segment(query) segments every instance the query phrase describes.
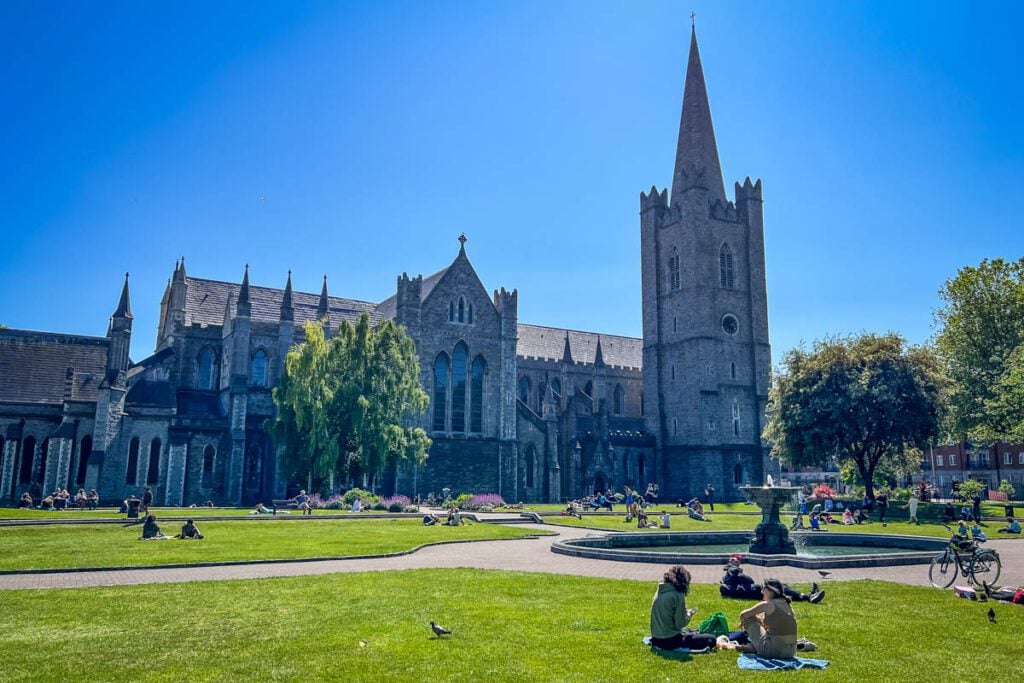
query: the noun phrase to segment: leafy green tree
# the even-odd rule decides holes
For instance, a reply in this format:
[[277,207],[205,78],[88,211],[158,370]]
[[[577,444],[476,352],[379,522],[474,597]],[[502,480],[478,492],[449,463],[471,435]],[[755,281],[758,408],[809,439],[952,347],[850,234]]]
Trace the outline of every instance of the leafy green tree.
[[969,479],[969,480],[962,482],[959,487],[959,493],[962,498],[968,501],[976,495],[980,497],[986,486],[977,480]]
[[1024,258],[1014,262],[999,259],[982,261],[977,267],[965,267],[939,291],[944,303],[935,313],[937,326],[936,347],[952,385],[947,433],[955,439],[969,438],[986,442],[1023,436],[1024,408],[1024,351],[1020,351],[1024,338]]
[[1008,479],[1003,479],[999,485],[998,490],[1002,493],[1006,495],[1008,500],[1013,500],[1015,495],[1016,491]]
[[300,473],[307,478],[311,487],[313,478],[362,476],[364,487],[371,480],[376,481],[390,468],[405,460],[425,461],[431,441],[422,428],[415,426],[430,400],[419,384],[420,371],[414,343],[400,326],[389,320],[373,327],[368,313],[364,313],[354,325],[343,320],[336,336],[327,341],[321,325],[314,323],[305,324],[306,340],[288,352],[281,384],[273,393],[279,415],[267,426],[277,443],[284,445],[286,469],[294,476]]
[[874,482],[881,463],[901,463],[909,450],[923,447],[936,435],[943,405],[945,382],[934,354],[921,347],[908,347],[901,337],[892,333],[884,335],[865,334],[816,342],[812,351],[793,349],[786,354],[782,371],[776,374],[769,398],[768,419],[764,435],[772,444],[772,455],[793,466],[821,466],[832,456],[841,465],[855,466],[869,497],[874,498]]

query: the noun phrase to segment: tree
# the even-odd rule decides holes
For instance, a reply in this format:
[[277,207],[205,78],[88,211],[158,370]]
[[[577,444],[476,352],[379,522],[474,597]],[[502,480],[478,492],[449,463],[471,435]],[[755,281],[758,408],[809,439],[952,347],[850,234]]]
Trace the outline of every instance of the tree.
[[944,400],[945,382],[934,354],[921,347],[908,347],[900,336],[891,333],[884,335],[865,334],[816,342],[812,351],[793,349],[786,354],[782,371],[777,373],[770,393],[765,438],[772,443],[772,455],[793,466],[821,466],[832,456],[841,466],[853,465],[864,483],[867,496],[874,498],[873,483],[881,465],[904,463],[908,450],[925,446],[937,433]]
[[969,501],[975,496],[979,496],[980,497],[986,486],[977,480],[969,479],[961,483],[960,483],[958,492],[963,499]]
[[344,320],[333,339],[326,340],[321,324],[307,323],[304,328],[307,339],[288,352],[281,384],[273,393],[279,415],[267,426],[276,442],[284,446],[286,467],[292,474],[303,473],[311,484],[314,477],[362,475],[365,485],[368,479],[378,480],[386,470],[404,460],[424,461],[431,442],[422,428],[414,426],[430,400],[419,384],[420,371],[414,344],[401,327],[389,320],[373,327],[368,313],[364,313],[354,325]]
[[962,268],[953,279],[947,281],[940,292],[944,304],[934,314],[939,328],[935,341],[947,375],[952,382],[947,429],[948,435],[957,440],[968,438],[986,442],[1024,436],[1021,424],[1024,420],[1024,351],[1020,351],[1024,338],[1024,257],[1014,263],[999,259],[982,261],[979,266]]
[[1003,479],[1000,484],[998,488],[999,491],[1007,496],[1007,500],[1012,501],[1016,491],[1008,479]]

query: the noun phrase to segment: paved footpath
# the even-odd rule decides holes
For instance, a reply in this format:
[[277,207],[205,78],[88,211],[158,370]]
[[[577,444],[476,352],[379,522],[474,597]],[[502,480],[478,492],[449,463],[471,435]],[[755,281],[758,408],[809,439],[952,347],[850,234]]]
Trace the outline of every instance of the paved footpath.
[[[550,551],[553,536],[532,539],[478,542],[429,546],[411,554],[392,558],[338,560],[182,568],[162,568],[39,574],[16,574],[0,576],[0,590],[83,587],[229,580],[428,568],[458,568],[501,569],[647,581],[657,580],[665,570],[665,565],[608,561],[559,555]],[[833,569],[827,580],[822,580],[816,571],[792,567],[767,567],[747,566],[745,571],[759,581],[770,575],[790,583],[807,584],[815,580],[827,587],[828,580],[877,579],[915,585],[928,585],[926,564],[894,567]],[[999,584],[1024,585],[1024,540],[993,540],[986,545],[999,550],[1003,568]],[[696,583],[718,583],[723,567],[716,565],[689,565]],[[561,538],[577,538],[594,532],[582,529],[549,525],[523,524],[525,528],[557,532]]]

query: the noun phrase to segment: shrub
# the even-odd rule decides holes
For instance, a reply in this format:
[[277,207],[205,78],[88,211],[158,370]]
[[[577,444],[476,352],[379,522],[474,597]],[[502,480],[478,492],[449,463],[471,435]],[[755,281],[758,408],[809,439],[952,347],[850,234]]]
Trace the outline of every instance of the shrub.
[[310,496],[308,501],[307,501],[311,508],[320,509],[325,507],[325,503],[320,494],[319,493],[315,493]]
[[336,494],[327,499],[327,500],[324,504],[324,508],[332,510],[340,510],[345,509],[345,505],[343,499],[341,495]]
[[465,506],[470,499],[474,498],[474,494],[470,493],[466,493],[458,496],[449,503],[460,509],[466,509]]
[[1006,495],[1008,500],[1013,500],[1015,493],[1015,488],[1011,484],[1009,480],[1003,479],[1000,484],[998,490]]
[[[478,495],[472,495],[459,505],[460,509],[469,510],[479,510],[483,511],[482,508],[487,507],[492,511],[497,507],[501,507],[505,505],[505,501],[497,494],[480,494]],[[461,495],[459,499],[464,498]]]
[[379,502],[382,506],[390,512],[401,512],[408,506],[412,504],[408,497],[401,495],[381,499]]
[[345,493],[342,497],[344,504],[350,507],[354,503],[357,498],[362,498],[363,502],[368,505],[375,501],[378,498],[372,492],[356,488],[352,488],[345,492]]
[[403,512],[408,513],[419,513],[419,508],[415,505],[409,505],[404,508]]
[[980,496],[985,487],[982,483],[976,480],[968,480],[961,483],[959,489],[959,493],[963,498],[963,499],[968,501],[976,495]]
[[387,506],[384,502],[378,499],[368,505],[368,509],[375,511],[387,511]]

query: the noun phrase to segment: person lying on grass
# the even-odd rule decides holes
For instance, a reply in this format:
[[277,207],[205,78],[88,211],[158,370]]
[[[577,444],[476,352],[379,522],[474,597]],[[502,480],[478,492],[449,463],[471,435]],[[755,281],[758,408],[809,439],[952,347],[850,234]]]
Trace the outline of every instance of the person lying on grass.
[[783,584],[778,579],[770,578],[765,581],[762,590],[762,601],[740,613],[741,628],[747,632],[750,642],[739,646],[724,642],[721,647],[754,654],[773,659],[790,658],[795,657],[797,650],[797,621],[791,606],[791,599],[784,594]]
[[273,510],[263,505],[262,502],[258,502],[254,509],[248,513],[251,515],[270,515],[274,514]]
[[650,619],[651,645],[664,650],[673,650],[683,647],[684,637],[681,632],[696,612],[696,608],[686,609],[686,599],[691,579],[690,573],[681,564],[670,568],[663,576],[663,581],[659,583],[652,602]]
[[[723,597],[741,599],[756,599],[761,597],[762,589],[750,576],[745,574],[740,565],[743,558],[743,554],[735,553],[730,556],[723,576],[720,582],[720,593]],[[818,604],[825,598],[825,592],[819,589],[817,583],[812,583],[811,593],[803,593],[785,584],[782,585],[783,594],[792,600],[809,602],[813,604]]]
[[160,528],[156,522],[156,518],[154,514],[148,514],[144,520],[141,540],[167,540],[169,537],[161,533]]
[[440,524],[441,522],[440,518],[430,513],[424,514],[422,522],[424,526],[431,526]]
[[181,533],[174,538],[184,540],[201,540],[205,537],[199,532],[192,519],[188,519],[181,529]]

